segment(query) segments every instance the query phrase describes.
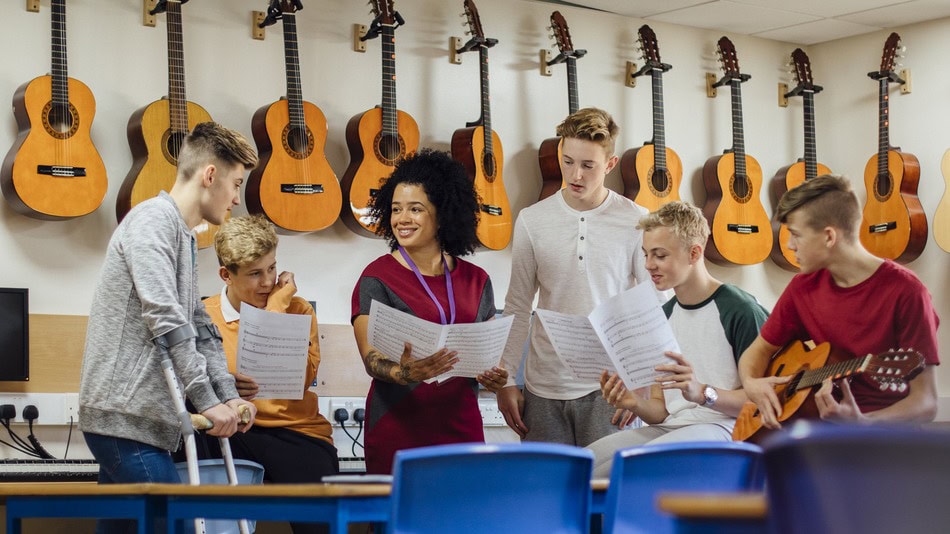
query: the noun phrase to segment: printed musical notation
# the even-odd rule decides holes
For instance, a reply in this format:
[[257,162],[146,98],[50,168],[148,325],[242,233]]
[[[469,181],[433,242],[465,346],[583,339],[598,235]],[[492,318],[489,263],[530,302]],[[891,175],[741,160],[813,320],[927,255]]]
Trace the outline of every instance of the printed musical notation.
[[306,385],[306,374],[311,316],[271,312],[242,303],[240,311],[241,318],[238,338],[237,361],[237,372],[250,376],[257,382],[259,389],[256,399],[302,399]]

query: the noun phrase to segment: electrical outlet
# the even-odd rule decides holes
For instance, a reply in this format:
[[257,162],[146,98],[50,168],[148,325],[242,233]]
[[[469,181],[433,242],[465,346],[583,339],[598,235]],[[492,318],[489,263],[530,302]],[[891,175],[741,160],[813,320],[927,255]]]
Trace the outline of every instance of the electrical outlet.
[[77,393],[65,393],[63,396],[63,418],[66,424],[78,422],[79,410],[79,402]]
[[340,422],[335,421],[333,415],[337,409],[343,408],[347,411],[348,417],[342,426],[349,428],[359,427],[361,423],[355,420],[354,413],[356,409],[365,409],[365,398],[361,397],[331,397],[328,402],[327,409],[323,414],[330,422],[332,426],[337,427],[341,426]]
[[[26,406],[33,405],[37,407],[39,414],[33,425],[64,425],[69,424],[69,418],[66,412],[65,398],[70,395],[76,399],[74,404],[78,405],[78,394],[74,393],[0,393],[0,404],[12,404],[16,409],[16,417],[10,421],[15,424],[23,424],[28,422],[23,418],[23,411]],[[73,420],[74,424],[78,415],[78,406]]]

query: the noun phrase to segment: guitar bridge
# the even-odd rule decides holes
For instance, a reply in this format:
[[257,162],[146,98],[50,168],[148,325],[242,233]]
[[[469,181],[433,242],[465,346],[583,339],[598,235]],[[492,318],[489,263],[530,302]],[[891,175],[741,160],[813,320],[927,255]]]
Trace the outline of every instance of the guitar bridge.
[[730,232],[735,232],[739,234],[749,234],[758,233],[759,229],[758,225],[738,224],[728,224],[726,229]]
[[897,226],[896,221],[889,221],[891,222],[869,225],[869,232],[872,234],[886,233],[888,231],[896,229]]
[[481,204],[481,211],[482,211],[490,215],[496,216],[500,216],[503,212],[501,207],[492,205],[485,204]]
[[314,194],[323,193],[325,188],[320,184],[281,184],[280,189],[281,193],[300,194]]
[[41,175],[47,175],[55,177],[61,177],[65,178],[74,177],[86,177],[86,169],[82,167],[64,166],[52,165],[37,165],[37,173]]

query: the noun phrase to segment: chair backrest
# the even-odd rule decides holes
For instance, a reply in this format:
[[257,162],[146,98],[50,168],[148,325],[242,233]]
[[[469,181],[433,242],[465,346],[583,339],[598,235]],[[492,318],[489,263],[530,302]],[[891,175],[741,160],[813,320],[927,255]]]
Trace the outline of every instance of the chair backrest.
[[764,483],[761,448],[753,444],[726,442],[680,442],[648,445],[619,450],[615,455],[606,500],[604,527],[605,533],[658,533],[673,532],[675,526],[671,517],[660,514],[655,507],[658,493],[676,491],[746,491],[761,490]]
[[942,533],[950,530],[950,433],[906,427],[867,427],[808,423],[794,425],[788,432],[773,436],[763,444],[767,477],[770,520],[778,533],[832,532],[839,533],[893,532]]
[[584,533],[589,532],[593,455],[589,450],[565,445],[545,443],[500,443],[496,444],[451,444],[398,451],[395,457],[392,490],[392,512],[389,533],[503,533],[507,532]]

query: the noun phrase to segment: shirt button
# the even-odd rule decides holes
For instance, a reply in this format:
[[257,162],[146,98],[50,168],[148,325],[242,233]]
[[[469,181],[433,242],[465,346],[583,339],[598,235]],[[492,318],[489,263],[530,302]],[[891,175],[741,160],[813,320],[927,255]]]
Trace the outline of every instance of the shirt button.
[[580,240],[584,240],[585,238],[584,236],[580,236]]
[[583,260],[583,256],[579,256],[579,260]]
[[584,216],[583,218],[582,216],[580,219],[581,222],[584,222],[585,220]]

